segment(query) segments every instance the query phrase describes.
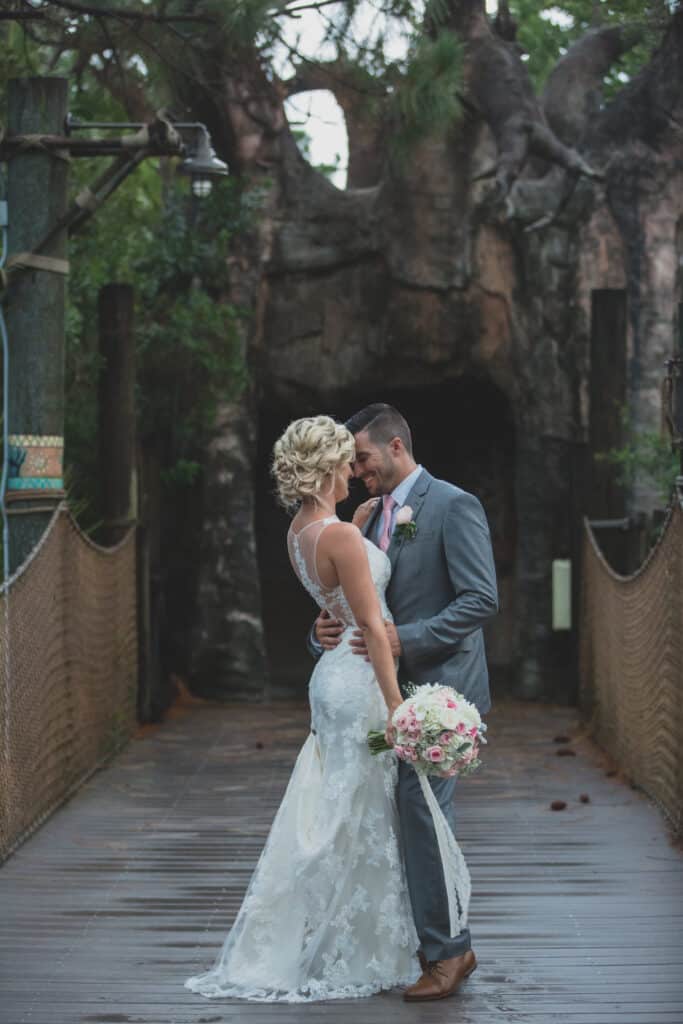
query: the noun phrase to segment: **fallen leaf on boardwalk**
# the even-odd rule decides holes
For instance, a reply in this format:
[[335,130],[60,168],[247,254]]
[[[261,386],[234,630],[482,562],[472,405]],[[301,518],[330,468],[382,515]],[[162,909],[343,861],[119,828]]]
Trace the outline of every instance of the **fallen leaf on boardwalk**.
[[590,803],[590,796],[587,794],[581,794],[579,798],[580,802],[581,802],[585,804]]
[[567,805],[565,801],[560,800],[556,800],[551,803],[550,807],[553,811],[557,811],[564,810]]

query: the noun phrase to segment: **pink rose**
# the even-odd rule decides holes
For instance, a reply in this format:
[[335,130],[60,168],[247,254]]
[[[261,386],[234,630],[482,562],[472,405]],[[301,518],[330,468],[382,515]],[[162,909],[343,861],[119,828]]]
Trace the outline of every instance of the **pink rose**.
[[453,738],[454,733],[449,731],[445,731],[441,733],[440,739],[441,743],[446,744],[450,743]]
[[405,755],[405,747],[395,744],[393,748],[396,754],[399,758],[403,758]]
[[410,723],[410,720],[407,714],[403,713],[395,719],[394,724],[399,731],[405,731],[408,727]]
[[427,747],[426,755],[429,761],[433,763],[441,763],[444,759],[444,752],[440,746],[433,746],[428,748]]
[[464,723],[463,722],[459,722],[457,726],[455,731],[460,735],[464,734],[466,731],[466,727]]
[[458,707],[457,702],[456,702],[449,698],[446,703],[446,706],[454,709]]
[[416,723],[409,725],[407,732],[408,736],[413,739],[416,739],[420,737],[422,731],[420,725]]
[[468,734],[472,737],[476,736],[477,732],[478,731],[476,726],[472,726],[469,730]]

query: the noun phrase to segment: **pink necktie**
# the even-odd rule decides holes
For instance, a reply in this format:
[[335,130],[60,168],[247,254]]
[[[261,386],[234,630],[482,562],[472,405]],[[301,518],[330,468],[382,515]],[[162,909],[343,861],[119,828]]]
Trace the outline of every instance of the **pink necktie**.
[[390,540],[392,512],[397,503],[393,497],[385,494],[383,497],[382,528],[380,536],[379,545],[380,549],[386,552],[389,546]]

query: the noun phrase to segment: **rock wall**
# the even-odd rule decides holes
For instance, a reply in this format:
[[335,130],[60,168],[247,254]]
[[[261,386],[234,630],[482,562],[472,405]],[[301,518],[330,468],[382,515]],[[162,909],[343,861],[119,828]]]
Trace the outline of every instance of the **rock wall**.
[[[489,631],[489,650],[525,697],[573,700],[576,695],[576,634],[555,634],[551,627],[551,570],[554,557],[578,559],[580,523],[589,498],[595,413],[599,406],[604,437],[619,437],[611,397],[624,391],[636,427],[657,423],[662,362],[671,349],[673,310],[681,300],[676,241],[681,214],[681,151],[675,112],[680,110],[683,21],[677,14],[649,66],[611,106],[598,102],[603,75],[633,39],[621,30],[595,30],[563,57],[542,98],[534,97],[513,42],[492,35],[479,0],[451,4],[455,28],[468,40],[466,75],[469,90],[464,119],[441,137],[421,143],[402,164],[387,158],[381,120],[349,143],[361,146],[348,191],[338,191],[302,159],[283,121],[281,104],[260,79],[258,117],[224,106],[236,139],[229,139],[247,172],[263,181],[269,200],[246,271],[245,305],[255,311],[248,343],[253,395],[223,426],[237,469],[232,477],[218,458],[210,475],[228,479],[221,515],[230,507],[243,527],[243,542],[234,548],[235,577],[216,560],[230,522],[218,523],[211,492],[203,573],[205,601],[234,625],[245,611],[252,619],[248,641],[226,624],[202,633],[203,646],[225,649],[225,662],[213,682],[229,696],[237,680],[264,678],[268,642],[279,688],[296,684],[287,666],[287,646],[302,645],[308,607],[282,630],[277,607],[289,601],[283,575],[271,573],[284,520],[266,514],[268,451],[288,419],[321,410],[345,417],[370,400],[392,400],[419,422],[418,456],[456,482],[478,488],[496,526],[497,559],[502,582],[503,612]],[[590,380],[600,339],[595,335],[595,294],[608,288],[625,296],[623,382],[605,377],[605,393]],[[654,496],[641,485],[630,498],[630,510],[649,506]],[[267,620],[264,640],[257,627],[259,578]],[[237,479],[253,494],[239,501],[229,492]],[[566,80],[576,101],[568,113]],[[258,529],[247,523],[252,500]],[[350,129],[363,119],[355,106]]]

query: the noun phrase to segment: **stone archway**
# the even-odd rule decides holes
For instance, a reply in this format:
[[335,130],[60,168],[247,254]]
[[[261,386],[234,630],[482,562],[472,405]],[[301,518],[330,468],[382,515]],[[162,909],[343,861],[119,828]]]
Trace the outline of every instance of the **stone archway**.
[[[315,613],[315,607],[291,573],[284,542],[289,517],[276,505],[269,473],[270,452],[275,439],[293,418],[323,411],[343,420],[367,403],[380,400],[393,404],[407,417],[413,431],[416,459],[435,476],[451,481],[480,497],[490,523],[501,598],[501,612],[487,628],[487,647],[493,682],[508,676],[513,668],[513,587],[517,534],[515,507],[515,428],[510,403],[488,376],[468,373],[458,378],[427,387],[388,389],[340,394],[332,401],[310,397],[296,408],[286,400],[271,398],[261,403],[255,486],[256,527],[265,639],[270,669],[270,696],[303,695],[312,665],[304,642]],[[358,483],[346,507],[339,510],[343,518],[350,518],[354,507],[366,494]]]

